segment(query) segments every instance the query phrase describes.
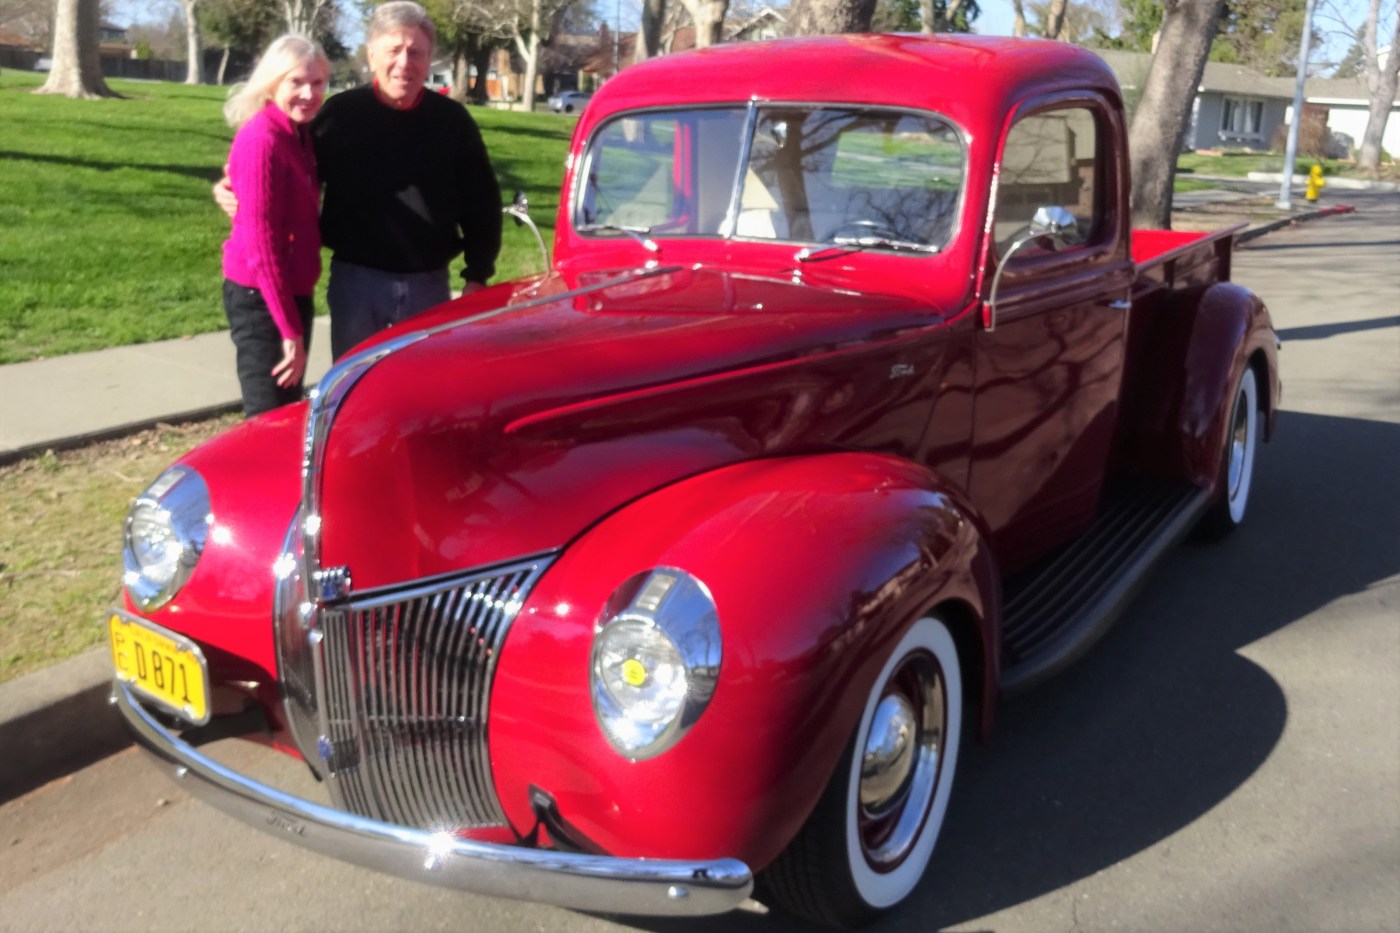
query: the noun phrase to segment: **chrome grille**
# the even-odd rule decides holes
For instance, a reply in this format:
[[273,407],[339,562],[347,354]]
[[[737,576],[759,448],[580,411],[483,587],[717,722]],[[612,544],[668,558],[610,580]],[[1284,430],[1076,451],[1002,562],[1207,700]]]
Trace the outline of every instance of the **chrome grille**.
[[314,612],[297,611],[291,599],[279,594],[279,658],[291,728],[308,762],[326,781],[337,804],[352,812],[391,823],[429,829],[448,829],[501,824],[504,820],[491,777],[486,730],[489,696],[497,655],[521,603],[548,563],[540,560],[350,597],[344,604],[325,606]]

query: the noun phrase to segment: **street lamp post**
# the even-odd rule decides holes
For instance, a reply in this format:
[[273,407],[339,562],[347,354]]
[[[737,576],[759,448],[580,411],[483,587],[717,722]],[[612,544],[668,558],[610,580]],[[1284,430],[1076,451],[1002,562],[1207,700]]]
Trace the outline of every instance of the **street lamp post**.
[[1291,210],[1291,188],[1304,100],[1304,93],[1312,29],[1312,20],[1315,0],[1307,0],[1293,104],[1293,115],[1287,136],[1285,162],[1279,198],[1275,205],[1280,209]]

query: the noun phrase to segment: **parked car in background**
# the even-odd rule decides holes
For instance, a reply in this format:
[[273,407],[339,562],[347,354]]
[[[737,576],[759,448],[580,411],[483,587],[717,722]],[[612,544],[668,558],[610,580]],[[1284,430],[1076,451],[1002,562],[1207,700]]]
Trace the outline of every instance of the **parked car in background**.
[[[1232,234],[1129,229],[1127,134],[1119,84],[1100,58],[1070,44],[970,36],[861,35],[740,43],[648,60],[610,78],[579,116],[565,167],[551,269],[463,296],[371,338],[338,362],[305,401],[255,417],[183,457],[142,493],[127,516],[123,602],[109,617],[117,705],[140,742],[191,792],[287,842],[428,883],[612,914],[708,914],[733,910],[752,894],[814,924],[857,925],[905,900],[921,882],[951,802],[960,750],[991,732],[999,699],[1068,669],[1123,611],[1150,571],[1191,531],[1219,538],[1244,521],[1258,445],[1272,433],[1280,394],[1276,335],[1263,302],[1230,279]],[[301,758],[321,781],[320,802],[296,797],[222,765],[200,743],[237,734]]]
[[548,104],[551,110],[557,113],[573,113],[577,111],[581,111],[592,97],[592,93],[570,90],[548,98]]

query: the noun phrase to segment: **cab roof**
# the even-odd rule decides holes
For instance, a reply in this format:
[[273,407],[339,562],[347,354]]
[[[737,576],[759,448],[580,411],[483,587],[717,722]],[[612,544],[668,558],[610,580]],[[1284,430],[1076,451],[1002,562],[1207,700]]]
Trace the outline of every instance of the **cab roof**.
[[585,116],[590,126],[613,112],[645,107],[756,101],[829,102],[929,109],[950,116],[972,135],[1001,124],[1008,110],[1023,99],[1061,90],[1093,89],[1119,100],[1118,83],[1106,64],[1090,51],[1056,41],[940,34],[846,34],[726,44],[653,59],[624,69],[600,88]]

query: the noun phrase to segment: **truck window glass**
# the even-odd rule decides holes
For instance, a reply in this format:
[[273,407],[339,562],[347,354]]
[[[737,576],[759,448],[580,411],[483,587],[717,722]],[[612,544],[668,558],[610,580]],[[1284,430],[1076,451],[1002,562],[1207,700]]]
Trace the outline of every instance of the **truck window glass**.
[[943,246],[951,235],[961,189],[963,158],[961,143],[951,127],[937,119],[906,113],[842,109],[764,109],[759,114],[743,184],[735,232],[736,236],[818,243],[830,242],[837,236],[873,236],[931,246]]
[[745,120],[744,108],[651,112],[625,116],[607,123],[592,141],[587,158],[587,180],[575,223],[625,226],[646,230],[655,235],[718,235],[734,185]]
[[[953,232],[962,189],[965,153],[954,128],[934,116],[839,107],[761,107],[754,124],[747,165],[739,168],[749,110],[739,107],[627,114],[604,125],[594,137],[585,156],[586,176],[575,217],[576,225],[625,226],[657,236],[718,236],[730,232],[742,238],[827,244],[837,237],[874,237],[931,247],[945,246]],[[593,228],[587,235],[614,236],[617,232]]]
[[1096,125],[1093,112],[1085,107],[1076,107],[1037,113],[1024,118],[1012,127],[1003,150],[998,187],[994,230],[999,254],[1004,254],[1013,239],[1025,231],[1036,210],[1044,206],[1062,206],[1078,220],[1081,243],[1092,243],[1100,230],[1097,196],[1099,169]]

